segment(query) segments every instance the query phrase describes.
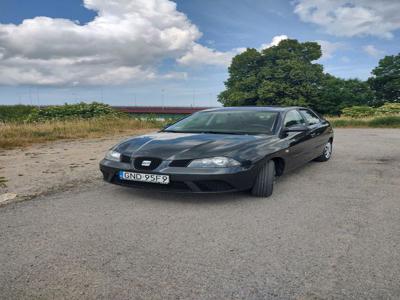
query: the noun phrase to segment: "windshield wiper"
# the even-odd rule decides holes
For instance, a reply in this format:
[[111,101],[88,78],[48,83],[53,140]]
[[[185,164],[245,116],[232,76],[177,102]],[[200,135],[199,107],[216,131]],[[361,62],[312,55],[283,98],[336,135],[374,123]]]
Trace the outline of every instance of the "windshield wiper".
[[246,132],[228,132],[212,131],[202,131],[199,133],[210,134],[223,134],[240,135],[248,135],[248,133]]
[[180,133],[191,133],[208,134],[221,134],[238,135],[248,135],[251,133],[245,132],[229,132],[211,131],[206,130],[204,131],[187,131],[169,130],[162,130],[162,132]]
[[160,132],[175,133],[206,133],[202,131],[193,131],[177,130],[163,130]]

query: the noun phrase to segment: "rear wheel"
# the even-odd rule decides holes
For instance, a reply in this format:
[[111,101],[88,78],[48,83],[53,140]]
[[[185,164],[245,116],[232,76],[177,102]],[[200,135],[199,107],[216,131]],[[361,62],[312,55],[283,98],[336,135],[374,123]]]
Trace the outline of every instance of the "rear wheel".
[[323,162],[329,160],[332,154],[332,141],[329,141],[325,146],[323,152],[320,156],[315,159],[315,161]]
[[273,192],[273,187],[275,175],[275,164],[273,160],[268,160],[265,164],[261,169],[257,177],[254,185],[251,191],[252,196],[263,197],[269,197]]

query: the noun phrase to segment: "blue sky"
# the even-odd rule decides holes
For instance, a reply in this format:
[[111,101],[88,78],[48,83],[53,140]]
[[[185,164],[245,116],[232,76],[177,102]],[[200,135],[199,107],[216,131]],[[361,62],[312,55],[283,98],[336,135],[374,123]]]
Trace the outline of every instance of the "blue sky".
[[318,62],[324,65],[325,71],[340,77],[366,79],[381,57],[398,53],[400,43],[400,1],[394,0],[373,1],[369,0],[339,0],[335,1],[313,0],[281,1],[275,0],[178,0],[174,2],[166,0],[73,0],[65,1],[43,0],[1,0],[0,5],[0,104],[22,103],[27,104],[52,104],[96,100],[118,105],[183,105],[215,106],[217,94],[223,90],[230,58],[247,47],[262,48],[268,47],[286,37],[306,41],[320,41],[325,56]]

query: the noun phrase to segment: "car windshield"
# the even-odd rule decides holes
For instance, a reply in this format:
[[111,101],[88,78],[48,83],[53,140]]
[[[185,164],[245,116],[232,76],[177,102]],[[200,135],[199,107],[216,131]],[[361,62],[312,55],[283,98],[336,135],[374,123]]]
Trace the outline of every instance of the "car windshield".
[[223,110],[219,111],[210,111],[198,112],[164,129],[164,131],[169,132],[198,133],[210,133],[233,134],[272,134],[278,114],[279,113],[271,111],[229,110]]

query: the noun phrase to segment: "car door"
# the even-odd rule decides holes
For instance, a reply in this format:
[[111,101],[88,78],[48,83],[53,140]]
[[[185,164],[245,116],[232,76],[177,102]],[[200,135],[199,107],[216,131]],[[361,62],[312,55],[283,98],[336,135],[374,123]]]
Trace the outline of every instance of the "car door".
[[325,145],[328,141],[329,137],[328,132],[329,123],[322,119],[315,113],[309,109],[298,109],[306,121],[307,122],[307,126],[309,130],[310,140],[310,160],[315,158],[321,155],[323,151]]
[[[310,153],[310,136],[308,131],[300,131],[298,132],[287,132],[283,138],[287,143],[286,155],[285,159],[286,169],[289,170],[293,169],[309,161]],[[303,116],[295,108],[286,112],[283,119],[283,128],[288,128],[298,126],[306,126],[307,124]]]

